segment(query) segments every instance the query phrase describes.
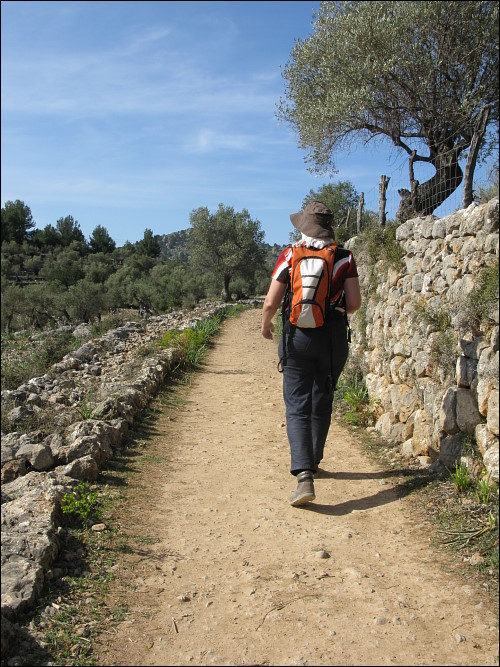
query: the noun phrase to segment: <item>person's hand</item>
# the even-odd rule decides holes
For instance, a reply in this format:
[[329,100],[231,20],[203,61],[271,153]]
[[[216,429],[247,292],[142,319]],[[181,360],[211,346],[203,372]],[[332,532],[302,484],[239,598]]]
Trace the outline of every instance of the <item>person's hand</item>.
[[273,339],[273,333],[275,329],[273,324],[272,321],[269,325],[262,324],[262,330],[261,328],[262,336],[265,338],[271,340]]

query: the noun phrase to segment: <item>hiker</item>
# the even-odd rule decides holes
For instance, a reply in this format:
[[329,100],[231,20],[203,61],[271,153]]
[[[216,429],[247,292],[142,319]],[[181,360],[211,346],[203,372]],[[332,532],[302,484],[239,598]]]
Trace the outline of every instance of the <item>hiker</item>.
[[[320,201],[309,201],[302,211],[290,215],[291,222],[302,235],[302,239],[282,251],[273,270],[271,283],[263,305],[261,331],[264,338],[272,340],[274,329],[273,318],[283,300],[283,335],[279,344],[278,351],[283,377],[283,393],[286,409],[287,434],[290,446],[291,462],[290,471],[297,479],[297,487],[289,501],[292,506],[302,505],[315,499],[314,478],[317,475],[330,425],[334,390],[348,356],[348,340],[350,333],[347,315],[359,309],[361,300],[357,269],[352,252],[334,244],[333,216],[330,210]],[[328,293],[323,303],[316,303],[316,295],[325,276]]]

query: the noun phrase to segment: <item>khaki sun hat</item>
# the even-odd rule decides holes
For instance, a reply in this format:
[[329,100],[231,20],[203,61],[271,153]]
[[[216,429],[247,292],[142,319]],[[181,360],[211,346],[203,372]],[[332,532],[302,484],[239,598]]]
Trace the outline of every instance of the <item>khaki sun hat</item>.
[[334,231],[332,226],[333,218],[332,212],[321,202],[313,200],[308,202],[302,211],[290,215],[290,220],[296,229],[307,236],[319,239],[334,239]]

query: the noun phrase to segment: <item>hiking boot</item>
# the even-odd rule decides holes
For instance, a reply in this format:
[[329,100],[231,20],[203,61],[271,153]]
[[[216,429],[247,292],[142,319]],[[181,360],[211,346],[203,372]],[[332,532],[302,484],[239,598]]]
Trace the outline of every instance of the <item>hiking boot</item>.
[[307,503],[315,499],[313,476],[313,471],[303,471],[297,475],[297,488],[290,498],[290,504],[293,506],[299,506]]

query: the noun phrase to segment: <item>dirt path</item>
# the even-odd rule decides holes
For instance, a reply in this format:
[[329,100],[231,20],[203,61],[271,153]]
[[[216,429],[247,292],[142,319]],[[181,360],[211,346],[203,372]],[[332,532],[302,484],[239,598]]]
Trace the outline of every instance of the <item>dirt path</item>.
[[425,528],[412,517],[411,498],[397,500],[398,474],[375,467],[342,426],[332,423],[323,464],[329,475],[316,481],[316,502],[302,508],[292,508],[287,500],[296,483],[289,473],[289,453],[285,427],[280,375],[276,370],[276,345],[260,337],[260,310],[248,310],[239,318],[229,319],[188,395],[189,400],[175,419],[161,418],[152,445],[159,462],[149,469],[123,514],[122,531],[144,536],[143,548],[130,559],[115,565],[117,580],[107,604],[126,605],[129,611],[123,623],[103,635],[99,655],[100,665],[498,665],[498,627],[495,612],[483,591],[446,572],[440,565],[440,556],[431,549]]

